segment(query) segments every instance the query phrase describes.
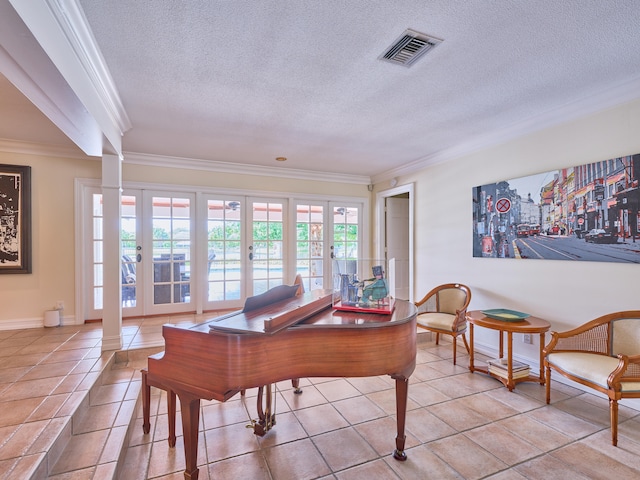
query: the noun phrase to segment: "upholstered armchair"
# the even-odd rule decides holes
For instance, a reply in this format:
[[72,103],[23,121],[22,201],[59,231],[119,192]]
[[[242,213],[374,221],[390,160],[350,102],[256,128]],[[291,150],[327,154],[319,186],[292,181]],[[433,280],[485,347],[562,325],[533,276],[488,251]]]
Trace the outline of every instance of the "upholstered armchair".
[[546,371],[546,403],[550,404],[551,369],[567,378],[604,394],[609,398],[612,445],[617,446],[618,408],[618,400],[626,398],[640,398],[640,310],[617,312],[602,316],[572,330],[560,333],[552,332],[552,337],[544,350],[544,363]]
[[414,304],[418,307],[417,325],[436,334],[436,344],[438,344],[440,334],[452,335],[453,353],[453,364],[456,364],[457,337],[461,335],[467,352],[470,350],[464,334],[467,328],[466,315],[467,309],[471,299],[471,292],[468,286],[457,283],[450,283],[435,287],[419,301]]

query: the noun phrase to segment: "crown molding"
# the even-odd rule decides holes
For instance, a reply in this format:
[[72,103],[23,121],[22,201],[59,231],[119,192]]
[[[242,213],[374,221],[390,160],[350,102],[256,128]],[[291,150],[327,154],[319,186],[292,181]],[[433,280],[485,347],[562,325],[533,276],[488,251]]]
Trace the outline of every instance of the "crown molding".
[[505,143],[530,134],[600,112],[627,103],[640,99],[640,75],[632,79],[620,82],[612,88],[594,93],[585,97],[515,123],[507,127],[473,139],[461,144],[421,158],[394,169],[386,171],[372,177],[374,183],[382,182],[398,176],[412,174],[427,167],[453,160]]
[[190,169],[204,171],[210,171],[222,173],[276,177],[303,180],[321,181],[337,183],[368,185],[372,182],[370,176],[342,174],[335,173],[253,165],[208,160],[137,153],[133,152],[124,152],[124,163],[170,168]]
[[80,4],[77,0],[45,0],[51,9],[82,67],[84,72],[89,79],[100,101],[112,124],[117,125],[121,135],[132,127],[132,125],[121,100],[117,88]]

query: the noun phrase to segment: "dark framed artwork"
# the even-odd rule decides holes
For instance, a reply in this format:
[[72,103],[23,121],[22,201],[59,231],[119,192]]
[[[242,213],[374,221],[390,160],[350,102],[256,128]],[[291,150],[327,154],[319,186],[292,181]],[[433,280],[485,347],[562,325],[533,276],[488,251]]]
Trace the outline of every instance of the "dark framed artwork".
[[473,187],[473,256],[477,257],[640,263],[640,153],[498,182],[490,184]]
[[0,274],[10,274],[31,273],[31,167],[0,164]]

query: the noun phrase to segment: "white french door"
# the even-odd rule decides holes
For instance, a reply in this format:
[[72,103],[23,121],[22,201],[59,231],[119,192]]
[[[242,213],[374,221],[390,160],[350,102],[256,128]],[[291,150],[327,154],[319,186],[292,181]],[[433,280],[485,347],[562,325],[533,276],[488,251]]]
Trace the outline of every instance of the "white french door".
[[[206,251],[201,256],[206,262],[206,273],[204,303],[204,310],[211,310],[215,308],[233,308],[242,306],[242,300],[246,295],[246,289],[242,280],[246,277],[247,268],[244,254],[246,250],[245,227],[245,200],[243,196],[221,196],[205,195],[202,200],[206,205]],[[204,261],[201,267],[205,267]]]
[[285,254],[285,235],[286,225],[285,210],[287,202],[281,199],[257,198],[253,198],[249,200],[251,207],[251,219],[250,240],[248,244],[248,259],[250,263],[247,296],[257,295],[284,283],[287,264]]
[[145,271],[145,278],[149,279],[145,292],[145,309],[145,314],[161,314],[195,310],[192,280],[194,252],[195,194],[180,192],[159,192],[145,191],[143,197],[143,213],[144,223],[150,227],[144,233],[143,251],[142,255]]
[[362,221],[362,205],[342,202],[313,202],[302,200],[295,200],[294,205],[296,225],[295,232],[295,259],[296,273],[302,276],[305,291],[317,289],[332,289],[332,274],[336,261],[343,264],[349,261],[354,264],[362,256],[362,230],[360,226]]
[[[124,317],[194,310],[191,292],[191,271],[193,222],[192,215],[194,194],[151,193],[140,190],[123,190],[121,204],[121,271],[122,309]],[[103,277],[103,220],[102,195],[99,188],[85,189],[84,199],[91,208],[91,221],[85,221],[85,236],[91,243],[89,258],[85,261],[87,273],[85,277],[93,280],[85,301],[85,319],[96,319],[102,316],[104,292]],[[149,225],[146,231],[142,225]]]
[[[89,217],[84,220],[83,236],[87,245],[86,251],[90,252],[83,264],[84,277],[90,280],[91,288],[86,289],[85,311],[84,318],[89,319],[101,318],[104,299],[103,268],[103,248],[104,244],[103,231],[103,198],[99,187],[85,189],[83,193],[83,205],[91,207],[85,210]],[[139,300],[141,276],[138,268],[139,256],[140,234],[141,230],[139,222],[141,205],[139,192],[130,192],[126,191],[122,193],[121,208],[121,243],[122,249],[121,272],[122,305],[123,315],[130,316],[143,314],[143,305]]]
[[356,262],[362,258],[362,209],[360,204],[336,203],[330,203],[331,211],[332,233],[331,258],[340,263],[351,262]]
[[[292,282],[296,274],[302,275],[306,291],[322,288],[332,288],[332,273],[334,260],[356,260],[362,256],[362,203],[304,200],[279,197],[250,197],[238,194],[218,194],[142,189],[125,189],[122,194],[121,211],[121,235],[122,305],[123,317],[223,309],[241,308],[247,297],[262,293],[275,286]],[[90,185],[82,188],[82,228],[85,254],[82,258],[84,280],[83,307],[85,320],[101,318],[103,305],[103,221],[102,196],[100,186]]]
[[295,258],[296,274],[301,276],[305,291],[325,288],[327,281],[324,275],[330,272],[330,266],[326,269],[325,262],[329,255],[327,249],[330,242],[326,226],[328,217],[328,202],[313,202],[300,200],[294,202],[295,218]]

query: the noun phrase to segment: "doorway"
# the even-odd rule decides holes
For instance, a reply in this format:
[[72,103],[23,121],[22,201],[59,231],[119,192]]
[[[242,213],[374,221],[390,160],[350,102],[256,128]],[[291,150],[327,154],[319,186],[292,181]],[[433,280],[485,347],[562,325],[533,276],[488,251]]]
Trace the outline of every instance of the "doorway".
[[390,264],[390,273],[395,277],[390,279],[395,291],[395,298],[413,301],[413,283],[414,279],[413,268],[413,184],[409,184],[379,192],[376,199],[378,234],[378,244],[379,258],[384,258],[388,265],[393,258],[393,266]]

